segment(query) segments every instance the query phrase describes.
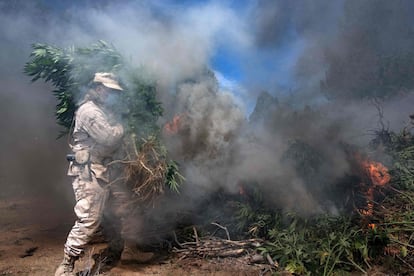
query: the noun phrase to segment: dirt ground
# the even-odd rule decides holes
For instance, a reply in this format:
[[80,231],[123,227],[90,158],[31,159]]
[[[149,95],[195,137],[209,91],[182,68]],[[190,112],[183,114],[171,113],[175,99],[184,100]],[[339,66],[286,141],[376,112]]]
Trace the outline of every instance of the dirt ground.
[[[60,206],[45,198],[21,197],[15,198],[0,199],[0,275],[29,275],[38,276],[53,275],[56,267],[61,262],[63,251],[63,246],[67,233],[71,227],[74,220],[73,211],[69,208]],[[119,275],[123,276],[136,275],[211,275],[215,276],[236,275],[270,275],[270,273],[264,273],[261,268],[241,263],[234,259],[209,260],[203,259],[187,259],[181,260],[171,255],[158,258],[150,264],[120,264],[104,275]],[[78,264],[76,269],[81,271],[88,268],[91,253],[86,253],[84,258]],[[99,248],[91,247],[90,252]]]

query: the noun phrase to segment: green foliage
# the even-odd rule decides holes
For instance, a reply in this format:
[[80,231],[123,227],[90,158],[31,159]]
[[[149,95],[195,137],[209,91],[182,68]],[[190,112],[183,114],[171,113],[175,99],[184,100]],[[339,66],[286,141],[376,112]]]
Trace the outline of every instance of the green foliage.
[[241,234],[246,233],[251,236],[256,237],[266,237],[269,230],[275,223],[275,220],[281,219],[274,212],[265,206],[260,188],[256,185],[245,185],[243,187],[245,195],[243,195],[242,200],[232,202],[234,210],[234,221],[233,223],[236,229],[236,233]]
[[262,199],[258,187],[254,186],[253,190],[247,191],[254,196],[243,200],[236,203],[235,219],[238,230],[244,232],[250,236],[262,238],[268,241],[258,250],[263,254],[269,254],[285,270],[300,275],[335,275],[356,270],[363,272],[370,267],[371,260],[382,254],[389,241],[388,232],[384,230],[366,228],[361,226],[359,218],[346,215],[333,216],[321,215],[305,218],[293,213],[287,213],[267,207]]
[[[380,219],[378,225],[382,231],[375,230],[371,239],[379,242],[383,241],[388,243],[388,251],[390,262],[390,267],[400,272],[404,268],[412,271],[414,258],[414,244],[413,240],[414,234],[414,209],[413,211],[414,202],[414,136],[412,132],[412,121],[411,124],[405,127],[399,132],[394,132],[383,128],[375,132],[375,135],[371,142],[371,149],[377,151],[388,154],[391,158],[390,165],[390,173],[392,177],[392,183],[383,188],[387,195],[381,205],[382,209],[374,215]],[[414,119],[412,115],[409,118]]]
[[262,208],[253,208],[250,204],[246,203],[242,203],[238,202],[236,206],[237,206],[238,210],[236,213],[236,228],[239,233],[247,233],[251,236],[256,237],[266,237],[269,230],[274,224],[274,220],[277,219],[277,216],[272,216],[272,213]]
[[179,188],[183,181],[185,181],[185,178],[180,174],[178,165],[175,161],[171,160],[168,164],[168,166],[166,174],[166,184],[170,189],[171,190],[177,193],[179,193]]
[[159,127],[157,123],[158,118],[163,114],[162,104],[156,99],[156,82],[153,77],[148,74],[143,67],[135,68],[129,66],[122,71],[124,82],[123,84],[126,88],[122,96],[121,100],[117,106],[119,114],[124,114],[124,116],[128,125],[129,132],[133,133],[138,137],[147,137],[159,133]]
[[[386,197],[382,205],[384,211],[381,215],[382,219],[378,225],[387,235],[386,239],[389,241],[389,255],[398,255],[398,258],[392,258],[392,266],[398,271],[402,271],[402,267],[406,267],[412,271],[413,267],[407,266],[407,264],[412,264],[414,260],[414,191],[397,191],[394,195]],[[377,233],[377,239],[383,239],[384,233]]]
[[269,242],[261,249],[262,253],[268,253],[278,261],[280,265],[290,272],[302,275],[337,275],[338,272],[351,271],[357,269],[365,273],[364,267],[370,267],[370,259],[382,252],[388,240],[384,238],[384,234],[373,234],[373,230],[363,230],[350,219],[344,216],[333,217],[327,216],[320,216],[309,219],[304,219],[290,213],[286,218],[269,231]]
[[24,73],[32,77],[32,82],[42,79],[46,82],[50,82],[55,88],[53,92],[57,99],[56,114],[57,123],[66,129],[62,134],[67,134],[71,126],[76,106],[76,100],[79,100],[80,93],[90,82],[95,72],[116,72],[120,67],[122,63],[122,57],[113,47],[102,41],[100,41],[88,48],[79,48],[71,47],[66,49],[44,44],[32,44],[33,51],[30,56],[30,60],[25,64]]
[[[398,148],[397,146],[392,154],[394,160],[394,164],[392,173],[400,187],[405,190],[409,190],[414,191],[414,140],[410,137],[411,142],[403,146],[400,143]],[[402,137],[395,136],[397,139]]]
[[58,124],[68,129],[70,128],[72,122],[72,118],[75,111],[74,96],[72,89],[76,89],[75,82],[70,75],[72,68],[71,62],[72,58],[69,50],[65,51],[56,47],[40,44],[33,44],[32,46],[34,50],[31,54],[31,60],[27,62],[24,68],[24,72],[31,77],[33,82],[43,78],[47,82],[51,82],[55,89],[53,92],[58,101],[56,108],[56,117]]

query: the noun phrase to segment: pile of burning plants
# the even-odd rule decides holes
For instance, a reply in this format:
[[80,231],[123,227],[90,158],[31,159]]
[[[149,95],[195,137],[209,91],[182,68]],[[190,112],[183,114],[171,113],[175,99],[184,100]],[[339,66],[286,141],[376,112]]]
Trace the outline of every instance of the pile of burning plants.
[[[221,251],[215,247],[215,251],[205,247],[204,243],[214,241],[218,236],[226,241],[232,239],[243,241],[262,255],[261,262],[267,265],[270,272],[287,271],[296,275],[346,275],[351,272],[359,272],[365,275],[371,271],[379,271],[406,274],[414,269],[414,216],[413,168],[412,159],[413,135],[409,135],[411,141],[403,145],[400,140],[403,136],[393,133],[389,133],[393,138],[389,148],[394,154],[394,164],[388,168],[381,164],[353,151],[349,151],[349,157],[353,167],[349,175],[345,176],[336,187],[343,208],[334,214],[329,213],[310,215],[305,215],[275,208],[273,204],[265,199],[265,194],[256,183],[245,183],[239,187],[239,195],[229,194],[221,190],[202,204],[203,208],[199,210],[197,223],[186,230],[189,244],[176,241],[177,252],[183,257],[194,254],[200,256],[220,258],[222,254],[229,252],[229,247],[224,245]],[[315,151],[297,140],[288,150],[286,154],[292,154],[298,163],[308,169],[313,166],[308,162],[315,162]],[[254,258],[254,253],[243,247],[232,247],[232,253],[241,260]],[[199,239],[196,229],[205,236],[206,240]],[[220,209],[222,212],[211,212],[209,206],[213,209]],[[241,256],[237,256],[236,252],[244,252]],[[295,155],[299,149],[301,155]],[[397,147],[398,151],[390,148]]]
[[[323,203],[333,199],[335,208],[330,208],[329,204],[322,209],[305,213],[285,208],[275,201],[274,190],[268,190],[269,186],[285,180],[272,179],[270,185],[244,179],[238,185],[238,194],[230,193],[224,189],[218,189],[207,199],[200,204],[201,208],[193,211],[191,222],[176,230],[178,234],[171,239],[175,249],[181,258],[192,257],[220,258],[231,253],[241,261],[251,262],[257,259],[254,254],[258,252],[264,257],[259,261],[267,265],[266,271],[288,271],[296,275],[346,275],[352,272],[365,274],[376,271],[406,275],[413,270],[414,254],[413,194],[414,158],[414,137],[409,129],[405,129],[399,134],[384,129],[376,131],[367,155],[367,150],[350,145],[343,141],[338,141],[335,145],[346,157],[349,167],[340,178],[334,179],[334,183],[320,182],[329,178],[323,170],[330,161],[329,157],[319,148],[307,140],[298,138],[291,141],[281,157],[281,162],[289,162],[310,192],[318,196]],[[384,164],[373,156],[387,156]],[[229,245],[235,240],[244,246]],[[218,237],[222,238],[221,243],[217,242]],[[276,116],[280,121],[283,116]],[[280,185],[287,188],[287,184]]]

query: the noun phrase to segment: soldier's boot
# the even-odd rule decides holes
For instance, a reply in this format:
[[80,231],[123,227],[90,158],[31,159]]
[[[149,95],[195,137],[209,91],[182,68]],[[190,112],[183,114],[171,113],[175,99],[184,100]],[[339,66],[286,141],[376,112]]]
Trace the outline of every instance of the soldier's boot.
[[75,276],[74,270],[74,266],[76,261],[79,257],[70,256],[65,253],[62,261],[55,272],[55,276]]
[[154,253],[141,251],[135,246],[130,246],[126,245],[122,253],[121,258],[121,262],[124,263],[147,263],[153,260],[155,256]]

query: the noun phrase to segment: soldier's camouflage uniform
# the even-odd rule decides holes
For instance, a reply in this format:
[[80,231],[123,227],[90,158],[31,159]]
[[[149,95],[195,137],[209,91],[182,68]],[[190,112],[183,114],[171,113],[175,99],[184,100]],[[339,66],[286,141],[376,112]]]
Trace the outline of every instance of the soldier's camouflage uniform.
[[[99,232],[105,214],[113,219],[119,219],[117,215],[112,216],[111,201],[108,204],[108,198],[111,197],[115,200],[122,201],[122,196],[113,197],[113,194],[117,188],[121,189],[118,184],[108,186],[109,182],[114,180],[113,176],[108,168],[107,164],[112,161],[112,156],[120,147],[124,131],[122,125],[113,118],[110,112],[103,107],[98,105],[92,101],[85,101],[78,109],[75,116],[75,123],[73,131],[73,142],[72,149],[75,154],[81,153],[87,156],[87,160],[84,164],[74,161],[70,163],[68,173],[73,179],[72,185],[75,194],[76,202],[74,209],[77,219],[68,236],[65,245],[64,250],[67,255],[75,257],[81,256],[85,248]],[[113,220],[107,227],[118,227],[118,229],[112,229],[107,231],[114,233],[120,233],[120,224]],[[116,238],[112,242],[118,242],[120,237]],[[110,210],[107,214],[106,210]]]

